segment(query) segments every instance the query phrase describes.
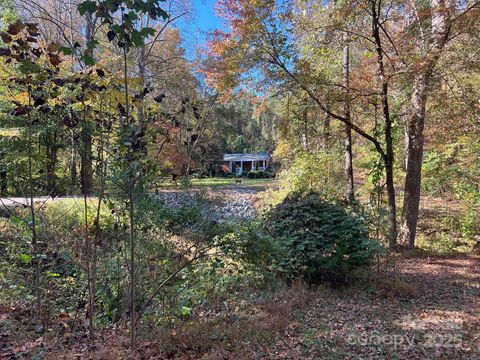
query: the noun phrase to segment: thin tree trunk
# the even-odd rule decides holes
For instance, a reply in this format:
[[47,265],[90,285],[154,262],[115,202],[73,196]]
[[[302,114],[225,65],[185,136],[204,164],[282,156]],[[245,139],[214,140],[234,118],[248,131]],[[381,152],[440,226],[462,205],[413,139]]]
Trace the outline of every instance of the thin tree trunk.
[[402,117],[403,121],[402,120],[403,125],[404,137],[404,146],[403,157],[402,166],[404,171],[407,171],[408,163],[408,157],[409,137],[409,131],[408,118],[406,115]]
[[90,281],[89,286],[90,291],[89,296],[89,312],[90,316],[89,323],[89,332],[92,345],[94,344],[94,326],[93,321],[95,313],[96,280],[97,272],[97,248],[101,231],[100,226],[101,210],[105,187],[105,175],[107,167],[105,155],[107,153],[108,155],[109,143],[108,139],[109,137],[109,132],[106,133],[107,138],[105,146],[104,132],[102,131],[100,138],[99,161],[98,166],[100,170],[99,189],[95,220],[94,225],[95,229],[93,242],[92,257],[90,263],[91,267],[89,270],[89,277]]
[[330,127],[331,119],[329,115],[327,115],[324,122],[323,133],[323,146],[325,150],[328,150],[330,142],[331,135],[331,131]]
[[[82,145],[83,151],[80,152],[81,158],[81,184],[82,194],[87,195],[91,194],[93,185],[92,149],[92,131],[90,123],[87,121],[83,121],[81,133]],[[93,15],[87,11],[86,18],[86,41],[88,42],[94,40],[94,28]],[[93,57],[93,50],[86,50],[86,55]]]
[[[145,45],[142,45],[139,50],[138,59],[139,79],[142,87],[146,86],[146,72]],[[144,102],[140,101],[137,108],[137,114],[139,123],[143,126],[144,120],[144,114],[143,103]]]
[[304,150],[308,151],[309,147],[308,128],[308,110],[307,103],[306,101],[302,117],[303,115],[303,128],[304,126],[302,137],[302,145],[304,149]]
[[[136,273],[135,250],[136,245],[135,232],[134,209],[134,197],[135,175],[134,173],[130,172],[128,176],[127,192],[129,204],[129,220],[130,260],[129,268],[130,282],[130,292],[129,296],[130,312],[130,344],[132,348],[135,346],[136,334],[136,314],[135,310],[136,286]],[[125,128],[131,125],[129,117],[130,113],[128,78],[128,64],[127,60],[128,48],[126,45],[123,50],[124,82],[125,110]]]
[[82,145],[83,151],[80,152],[81,158],[81,186],[82,194],[86,195],[90,195],[92,191],[93,181],[92,153],[92,132],[90,124],[86,120],[82,125],[81,135],[82,141]]
[[49,137],[47,140],[46,152],[47,158],[47,190],[49,195],[56,195],[56,178],[55,171],[57,160],[57,149],[56,145],[57,139],[57,135],[55,131],[52,135],[52,138]]
[[[7,194],[8,188],[7,171],[4,169],[0,169],[0,196],[6,196]],[[1,167],[6,166],[2,164]]]
[[389,247],[393,249],[396,245],[397,234],[396,211],[395,190],[393,180],[393,161],[394,157],[392,135],[392,125],[389,108],[388,93],[389,87],[388,80],[385,73],[385,69],[383,61],[383,54],[382,43],[380,35],[380,21],[376,6],[376,1],[372,1],[372,34],[375,40],[376,48],[378,75],[381,87],[380,91],[381,95],[382,110],[385,124],[385,152],[384,159],[387,191],[388,211],[388,224],[389,232],[388,237]]
[[[139,77],[141,84],[142,88],[147,85],[146,76],[147,72],[146,63],[146,53],[145,55],[146,46],[144,43],[139,50],[138,59]],[[139,124],[142,130],[141,131],[145,133],[146,132],[145,115],[144,111],[143,100],[141,100],[138,105],[137,110],[137,116]],[[140,141],[141,147],[140,149],[143,153],[146,158],[148,151],[145,142],[141,138]],[[138,185],[140,188],[144,188],[144,184],[143,177],[138,178]],[[147,25],[148,27],[148,20]]]
[[87,287],[89,303],[88,309],[87,313],[89,326],[88,325],[89,337],[89,344],[93,346],[94,340],[94,331],[93,316],[91,304],[91,299],[94,297],[92,285],[91,262],[91,249],[89,231],[88,212],[88,208],[87,195],[83,193],[84,227],[84,237],[85,245],[84,250],[86,262],[87,283]]
[[136,346],[135,345],[136,335],[136,315],[135,302],[136,292],[135,294],[136,286],[136,278],[135,255],[135,249],[136,245],[135,238],[134,206],[133,184],[130,184],[129,197],[129,211],[130,243],[130,342],[132,347]]
[[[352,143],[352,131],[350,125],[345,124],[345,171],[346,183],[345,196],[347,203],[352,203],[354,200],[354,181],[353,166]],[[350,93],[349,85],[350,81],[349,75],[350,67],[349,34],[345,32],[343,35],[343,41],[344,45],[343,52],[343,83],[345,95],[344,104],[344,116],[347,121],[351,122],[350,101],[349,97]]]
[[75,134],[73,130],[71,130],[71,143],[70,164],[70,180],[72,187],[76,188],[77,182],[77,170],[76,157],[76,153],[75,149],[76,145]]
[[[72,128],[70,131],[71,143],[70,166],[70,181],[73,191],[76,191],[77,179],[78,173],[77,175],[76,152],[76,145],[75,132]],[[72,0],[70,0],[69,3],[70,40],[70,44],[74,44],[74,30],[73,13],[74,5]],[[71,58],[71,62],[72,66],[71,71],[75,71],[75,55],[72,51]]]
[[[28,116],[28,170],[29,192],[29,207],[31,219],[30,225],[32,232],[33,261],[35,274],[34,275],[35,298],[36,308],[36,318],[37,324],[41,319],[41,298],[40,275],[40,258],[39,253],[36,220],[36,212],[33,198],[34,196],[33,173],[33,140],[31,115],[29,111]],[[29,87],[28,92],[29,106],[31,106],[31,90]]]

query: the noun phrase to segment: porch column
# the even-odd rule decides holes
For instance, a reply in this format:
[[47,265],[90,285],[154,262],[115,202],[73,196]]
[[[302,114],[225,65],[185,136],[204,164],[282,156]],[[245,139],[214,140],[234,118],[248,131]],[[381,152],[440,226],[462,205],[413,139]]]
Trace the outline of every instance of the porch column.
[[232,172],[233,170],[232,165],[232,161],[229,161],[229,171]]
[[254,171],[255,170],[254,161],[251,161],[251,171]]
[[243,172],[243,161],[240,161],[240,174],[239,174],[240,176]]

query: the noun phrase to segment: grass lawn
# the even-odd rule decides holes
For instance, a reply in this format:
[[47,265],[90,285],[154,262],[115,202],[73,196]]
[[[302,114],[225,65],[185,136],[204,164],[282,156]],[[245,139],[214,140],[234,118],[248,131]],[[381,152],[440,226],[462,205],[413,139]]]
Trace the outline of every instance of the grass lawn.
[[[256,179],[238,178],[213,177],[209,178],[196,179],[198,178],[191,179],[191,183],[193,187],[206,187],[237,186],[260,187],[267,187],[275,183],[275,179]],[[177,188],[181,187],[181,181],[174,182],[169,179],[167,179],[159,185],[160,188]],[[241,183],[236,183],[237,179],[241,181]]]

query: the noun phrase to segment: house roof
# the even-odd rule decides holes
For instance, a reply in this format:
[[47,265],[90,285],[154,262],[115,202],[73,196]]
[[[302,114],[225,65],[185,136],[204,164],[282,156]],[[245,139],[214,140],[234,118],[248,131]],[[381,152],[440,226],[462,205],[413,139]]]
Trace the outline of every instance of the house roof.
[[223,161],[256,161],[269,160],[271,156],[267,153],[235,153],[231,154],[224,154]]

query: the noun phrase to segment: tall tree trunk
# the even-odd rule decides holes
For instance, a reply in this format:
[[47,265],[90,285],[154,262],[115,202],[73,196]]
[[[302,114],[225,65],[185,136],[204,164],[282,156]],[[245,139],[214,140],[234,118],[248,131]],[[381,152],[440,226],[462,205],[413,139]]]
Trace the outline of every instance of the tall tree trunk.
[[402,168],[405,172],[407,170],[408,160],[407,161],[408,156],[409,138],[409,133],[408,116],[404,115],[405,116],[402,116],[403,129],[404,133],[404,148],[403,155]]
[[[40,257],[37,232],[36,219],[36,212],[34,200],[33,165],[33,123],[30,112],[27,114],[28,120],[28,178],[29,190],[28,201],[31,220],[28,223],[31,230],[32,243],[34,271],[35,305],[36,309],[35,313],[37,326],[41,322],[42,308],[41,291],[40,282],[41,273],[40,262]],[[28,96],[29,106],[31,106],[32,99],[30,86],[28,89]]]
[[46,166],[47,174],[47,190],[49,195],[56,195],[56,177],[55,170],[57,163],[57,152],[58,154],[57,145],[57,134],[55,130],[51,134],[47,134],[46,145],[46,157],[47,162]]
[[331,135],[331,131],[330,127],[331,119],[329,115],[326,115],[326,117],[324,121],[323,134],[323,146],[325,150],[328,150],[330,142]]
[[405,188],[403,210],[402,215],[401,240],[410,247],[414,246],[419,209],[421,180],[421,170],[423,158],[423,154],[424,138],[423,134],[425,118],[425,111],[427,92],[427,86],[428,74],[422,74],[415,78],[411,100],[412,106],[410,119],[407,125],[408,127],[407,168],[405,183]]
[[[413,91],[411,98],[411,111],[407,126],[408,140],[406,168],[405,189],[403,203],[401,234],[401,241],[410,247],[414,247],[419,210],[421,182],[421,172],[423,157],[425,113],[429,82],[432,76],[433,70],[444,49],[449,33],[450,12],[452,8],[446,6],[445,0],[431,0],[431,37],[429,43],[431,44],[427,52],[423,58],[419,63],[417,75],[414,80]],[[448,5],[453,6],[453,3]]]
[[385,73],[385,69],[383,59],[383,51],[380,33],[380,20],[376,5],[376,1],[371,1],[372,19],[372,34],[375,40],[376,48],[378,75],[381,87],[380,89],[382,109],[385,125],[384,135],[385,137],[385,145],[386,149],[384,159],[387,191],[388,211],[388,223],[389,231],[388,240],[390,249],[396,246],[397,233],[395,191],[393,179],[393,164],[394,156],[392,136],[392,125],[389,108],[388,94],[389,86],[388,80]]
[[[76,153],[76,142],[75,131],[71,128],[70,133],[71,148],[70,151],[70,183],[72,188],[71,191],[76,191],[76,189],[78,178],[77,170]],[[74,29],[75,29],[74,25],[73,16],[74,12],[73,9],[75,9],[74,0],[69,0],[69,11],[70,43],[74,44],[75,39],[74,34]],[[71,58],[71,65],[72,63],[71,71],[74,72],[75,70],[75,55],[72,51]],[[69,116],[72,116],[71,112]]]
[[[346,183],[345,196],[347,203],[352,203],[354,199],[354,176],[353,171],[352,138],[352,131],[350,125],[345,124],[345,171]],[[345,95],[344,104],[344,117],[349,122],[351,121],[350,110],[350,93],[349,82],[350,62],[349,39],[349,35],[345,32],[343,35],[343,41],[344,45],[343,50],[343,83]]]
[[93,183],[92,151],[92,130],[88,120],[83,122],[82,127],[81,133],[82,145],[82,151],[80,152],[81,158],[81,170],[80,168],[81,186],[82,194],[87,195],[91,194]]
[[77,184],[77,172],[76,153],[75,149],[76,145],[75,134],[73,130],[71,130],[71,135],[70,133],[71,138],[71,142],[70,165],[70,181],[73,188],[75,188]]
[[[91,124],[87,121],[83,121],[82,124],[81,134],[82,144],[82,151],[80,152],[81,160],[81,187],[83,195],[87,195],[91,194],[93,183],[92,149],[92,131]],[[94,40],[94,28],[93,15],[87,11],[86,18],[86,41],[88,42]],[[86,55],[93,57],[93,50],[86,50]]]
[[[145,49],[145,45],[142,45],[139,50],[138,58],[137,61],[138,61],[139,79],[142,87],[146,85],[146,68]],[[140,101],[137,108],[137,114],[139,123],[143,126],[144,120],[144,114],[143,103],[144,102]]]
[[304,149],[304,150],[308,151],[309,147],[308,128],[308,106],[306,101],[302,116],[303,118],[303,126],[302,141],[302,145]]
[[[139,50],[137,61],[138,63],[139,77],[141,86],[144,87],[147,85],[146,76],[147,76],[146,55],[146,45],[143,43]],[[137,109],[137,113],[138,121],[144,133],[146,132],[145,115],[144,111],[143,100],[139,102]],[[141,150],[146,157],[148,152],[147,150],[146,143],[141,138]],[[143,177],[138,178],[138,185],[140,189],[144,189],[145,185]],[[142,19],[141,22],[141,27],[143,27],[145,21],[145,26],[148,26],[148,20]]]
[[3,159],[4,154],[0,151],[0,197],[2,196],[6,196],[8,189],[8,185],[7,174],[6,165]]

